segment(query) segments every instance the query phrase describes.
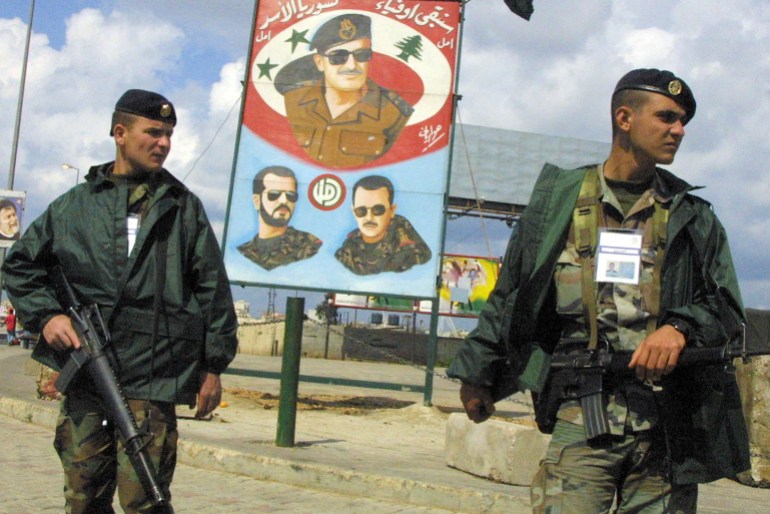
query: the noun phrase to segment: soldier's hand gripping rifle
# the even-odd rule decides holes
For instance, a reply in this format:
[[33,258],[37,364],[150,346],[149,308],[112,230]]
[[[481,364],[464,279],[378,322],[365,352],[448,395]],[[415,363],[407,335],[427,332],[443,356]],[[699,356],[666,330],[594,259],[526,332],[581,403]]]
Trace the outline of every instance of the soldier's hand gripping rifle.
[[[626,351],[613,353],[605,349],[589,350],[584,349],[565,353],[556,353],[551,356],[549,384],[537,399],[536,420],[541,432],[552,433],[559,407],[565,400],[578,400],[581,406],[587,439],[590,440],[611,433],[607,413],[607,399],[603,389],[606,376],[620,377],[632,375],[635,370],[628,368],[633,352]],[[685,347],[680,354],[677,363],[677,368],[698,365],[723,363],[728,366],[734,358],[741,357],[746,363],[751,356],[770,354],[770,349],[746,350],[745,336],[742,347],[733,344],[712,348]]]
[[56,382],[57,389],[62,393],[66,392],[72,380],[80,370],[84,369],[92,379],[108,413],[110,419],[116,427],[125,450],[146,492],[155,506],[161,508],[162,512],[173,514],[173,508],[158,483],[157,475],[146,447],[152,438],[152,434],[140,432],[111,366],[105,347],[110,341],[109,332],[96,304],[86,306],[81,304],[71,287],[60,266],[53,269],[53,278],[60,300],[63,300],[81,345],[79,349],[72,351]]

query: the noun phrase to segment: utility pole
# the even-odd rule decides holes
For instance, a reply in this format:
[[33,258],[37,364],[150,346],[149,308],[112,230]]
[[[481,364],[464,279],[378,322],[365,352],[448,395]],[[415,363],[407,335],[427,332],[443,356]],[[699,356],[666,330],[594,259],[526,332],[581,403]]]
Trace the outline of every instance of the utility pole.
[[27,28],[25,48],[22,66],[19,94],[17,104],[17,108],[14,133],[12,146],[10,166],[8,176],[8,190],[13,190],[14,184],[16,160],[23,103],[25,87],[27,66],[29,50],[33,21],[35,4],[35,0],[31,0],[28,26]]

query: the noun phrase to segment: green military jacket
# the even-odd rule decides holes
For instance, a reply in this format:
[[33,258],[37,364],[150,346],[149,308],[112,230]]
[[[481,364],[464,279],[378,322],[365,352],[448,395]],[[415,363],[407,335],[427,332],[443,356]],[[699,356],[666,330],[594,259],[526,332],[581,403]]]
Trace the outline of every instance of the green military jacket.
[[[39,332],[52,317],[64,312],[49,278],[49,270],[59,263],[82,303],[98,305],[111,333],[118,378],[127,397],[190,403],[198,391],[200,370],[221,374],[235,356],[237,323],[228,280],[217,241],[199,199],[164,169],[160,173],[132,251],[129,256],[126,220],[129,187],[125,184],[117,184],[106,177],[113,163],[91,167],[84,183],[78,185],[52,202],[42,215],[32,223],[24,235],[9,251],[2,269],[5,287],[27,329]],[[33,358],[58,370],[68,357],[42,342],[36,346]],[[163,287],[156,341],[152,341],[154,326],[154,306],[159,260],[164,253],[165,259]],[[158,251],[161,239],[167,240],[165,252]]]
[[[545,370],[541,365],[543,352],[551,352],[560,337],[559,320],[555,313],[554,271],[558,257],[565,245],[575,205],[586,168],[563,170],[547,163],[538,179],[530,201],[508,246],[498,281],[480,316],[477,328],[472,331],[450,365],[448,375],[470,383],[492,388],[504,377],[513,381],[518,390],[538,389],[545,379]],[[725,231],[707,202],[688,193],[694,188],[663,169],[657,169],[659,177],[672,194],[665,261],[662,269],[659,326],[672,317],[687,321],[694,328],[687,345],[710,347],[720,346],[735,335],[745,315]],[[720,365],[677,369],[665,382],[660,414],[668,435],[675,483],[700,483],[733,476],[749,468],[748,437],[735,378]]]

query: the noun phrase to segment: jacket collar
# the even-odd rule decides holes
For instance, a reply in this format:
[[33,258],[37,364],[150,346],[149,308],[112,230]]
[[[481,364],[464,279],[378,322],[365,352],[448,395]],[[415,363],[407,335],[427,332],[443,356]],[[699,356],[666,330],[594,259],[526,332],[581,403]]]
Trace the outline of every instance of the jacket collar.
[[[92,184],[95,189],[101,189],[106,187],[110,187],[114,183],[108,178],[114,166],[114,161],[111,161],[90,167],[88,172],[85,177],[86,181]],[[182,191],[187,191],[187,187],[182,182],[177,179],[166,169],[162,168],[158,175],[158,179],[157,183],[159,188],[165,186],[173,190]]]

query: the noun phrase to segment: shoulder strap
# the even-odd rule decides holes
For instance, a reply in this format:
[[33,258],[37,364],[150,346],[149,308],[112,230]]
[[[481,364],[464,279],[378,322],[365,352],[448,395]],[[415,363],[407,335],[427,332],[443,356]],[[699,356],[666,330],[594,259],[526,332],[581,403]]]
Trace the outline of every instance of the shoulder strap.
[[652,281],[652,287],[649,307],[649,315],[647,323],[647,334],[649,335],[657,329],[660,306],[662,270],[665,258],[667,239],[667,233],[669,214],[669,209],[665,207],[659,202],[655,201],[654,205],[653,224],[653,237],[655,254]]
[[[599,203],[598,199],[600,188],[598,173],[598,166],[587,170],[582,183],[580,192],[573,213],[573,224],[576,248],[581,264],[583,311],[589,330],[589,349],[596,349],[598,345],[598,328],[595,283],[593,275],[594,261],[599,223]],[[653,222],[654,262],[649,313],[646,330],[649,335],[656,330],[659,315],[662,269],[665,258],[667,239],[667,228],[669,216],[669,209],[656,201],[654,205]]]
[[593,268],[599,222],[599,210],[598,199],[600,187],[598,172],[598,167],[591,167],[586,170],[576,204],[573,213],[573,226],[576,248],[581,263],[582,277],[582,295],[584,316],[589,328],[589,350],[597,349],[598,344],[598,326],[595,285],[593,277]]

